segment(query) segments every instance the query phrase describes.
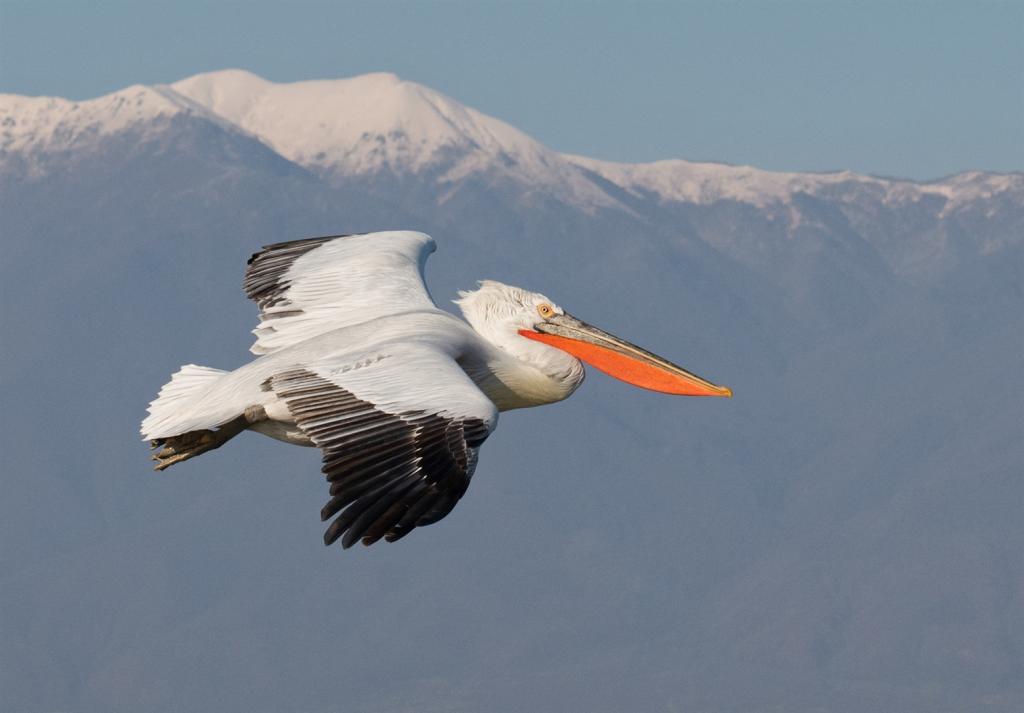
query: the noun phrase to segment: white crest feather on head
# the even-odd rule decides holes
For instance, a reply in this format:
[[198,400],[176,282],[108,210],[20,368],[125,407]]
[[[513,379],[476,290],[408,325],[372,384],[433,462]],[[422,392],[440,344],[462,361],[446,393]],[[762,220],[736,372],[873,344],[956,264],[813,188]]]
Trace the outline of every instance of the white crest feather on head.
[[470,312],[488,319],[509,317],[526,307],[530,307],[546,298],[536,293],[531,292],[493,280],[482,280],[477,283],[479,289],[468,291],[459,291],[459,299],[454,301],[468,318]]
[[562,313],[561,309],[555,305],[543,294],[532,292],[492,280],[481,280],[477,290],[459,292],[459,299],[455,300],[466,319],[478,333],[500,343],[503,333],[514,334],[517,329],[532,326],[539,318],[536,308],[543,303],[551,304],[557,313]]

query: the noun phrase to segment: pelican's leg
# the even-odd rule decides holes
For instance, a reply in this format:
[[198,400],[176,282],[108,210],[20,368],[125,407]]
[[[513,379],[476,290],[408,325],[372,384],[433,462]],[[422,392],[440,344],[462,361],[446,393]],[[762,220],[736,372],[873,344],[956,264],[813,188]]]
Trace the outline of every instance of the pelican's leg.
[[151,441],[151,447],[159,450],[152,456],[152,460],[156,461],[155,470],[160,471],[175,464],[218,448],[235,436],[247,429],[250,425],[266,418],[266,414],[261,406],[249,408],[241,415],[214,430],[200,430]]

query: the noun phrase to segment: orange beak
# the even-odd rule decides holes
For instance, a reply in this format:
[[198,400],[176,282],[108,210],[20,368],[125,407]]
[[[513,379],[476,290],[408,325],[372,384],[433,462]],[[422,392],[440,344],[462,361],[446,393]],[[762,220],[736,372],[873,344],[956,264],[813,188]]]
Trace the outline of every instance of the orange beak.
[[639,387],[668,394],[699,396],[733,396],[729,388],[714,384],[662,358],[566,314],[554,316],[536,325],[534,330],[519,330],[520,335],[562,350],[572,355],[611,376]]

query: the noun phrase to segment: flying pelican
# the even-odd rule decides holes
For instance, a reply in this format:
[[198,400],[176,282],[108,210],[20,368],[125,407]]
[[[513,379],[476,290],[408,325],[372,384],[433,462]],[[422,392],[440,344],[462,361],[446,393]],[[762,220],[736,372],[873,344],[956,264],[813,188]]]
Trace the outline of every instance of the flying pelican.
[[663,393],[699,396],[732,396],[730,392],[662,358],[576,319],[544,295],[488,280],[456,300],[467,322],[436,308],[422,278],[426,259],[436,249],[433,239],[420,232],[396,231],[306,239],[269,245],[250,258],[244,281],[245,294],[259,305],[260,319],[251,351],[259,357],[232,372],[189,364],[180,368],[150,405],[140,431],[154,449],[157,471],[214,449],[247,429],[293,444],[319,447],[331,497],[320,513],[323,522],[334,518],[323,536],[327,546],[340,538],[342,547],[401,539],[417,526],[433,524],[447,515],[467,490],[483,443],[496,427],[499,412],[557,402],[570,396],[584,379],[583,361],[625,382]]

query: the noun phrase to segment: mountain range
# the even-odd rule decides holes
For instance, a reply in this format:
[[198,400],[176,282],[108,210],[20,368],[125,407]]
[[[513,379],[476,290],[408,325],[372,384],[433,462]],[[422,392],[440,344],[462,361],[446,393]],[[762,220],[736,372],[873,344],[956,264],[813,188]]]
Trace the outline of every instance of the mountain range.
[[[924,183],[850,173],[790,173],[680,160],[627,165],[559,153],[501,121],[391,73],[278,85],[243,70],[225,70],[87,100],[0,95],[0,275],[5,297],[0,379],[8,409],[2,436],[5,498],[0,499],[0,703],[24,711],[357,710],[1018,711],[1024,701],[1024,174],[972,171]],[[321,547],[318,512],[326,497],[316,454],[247,434],[220,451],[156,476],[135,433],[146,404],[182,362],[232,368],[244,362],[256,314],[239,287],[246,257],[264,244],[302,237],[387,229],[423,230],[439,241],[426,275],[440,306],[478,279],[493,278],[543,292],[579,316],[733,388],[732,400],[677,399],[637,391],[594,373],[573,398],[554,407],[507,414],[484,448],[472,488],[451,516],[398,544],[344,553]]]

